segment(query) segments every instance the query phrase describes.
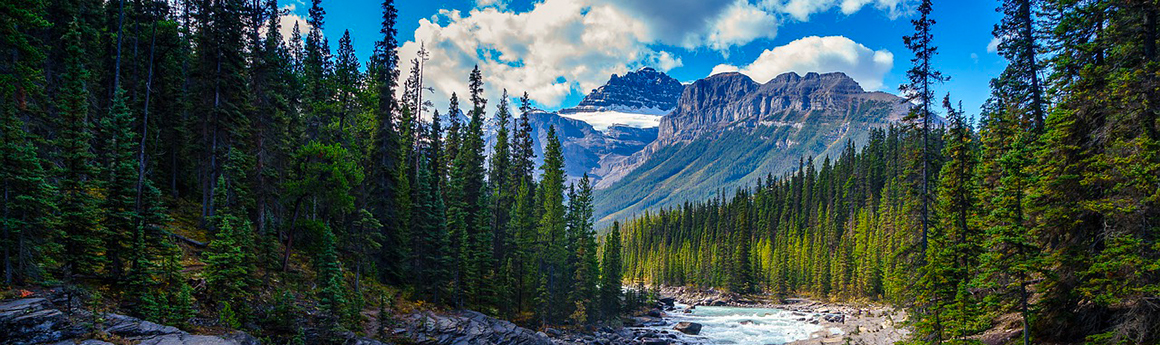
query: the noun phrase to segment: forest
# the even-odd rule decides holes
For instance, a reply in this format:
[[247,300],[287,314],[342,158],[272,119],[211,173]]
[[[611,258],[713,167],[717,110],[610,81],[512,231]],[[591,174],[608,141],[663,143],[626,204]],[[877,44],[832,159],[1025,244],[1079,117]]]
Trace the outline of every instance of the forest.
[[1022,343],[1156,344],[1160,338],[1160,146],[1157,141],[1160,59],[1157,54],[1157,2],[1148,1],[1005,0],[999,9],[1005,18],[994,29],[999,53],[1009,61],[1008,67],[991,81],[992,95],[974,122],[948,95],[936,95],[931,89],[951,76],[938,72],[931,0],[920,3],[914,33],[903,40],[914,53],[908,83],[899,88],[913,105],[907,123],[875,132],[861,149],[849,143],[841,156],[804,159],[796,173],[772,177],[724,197],[648,213],[616,225],[622,233],[626,280],[652,284],[721,288],[744,293],[767,291],[783,296],[803,295],[842,300],[884,301],[912,312],[912,343],[981,343],[978,336],[1012,314],[1022,325]]
[[[319,0],[312,1],[306,31],[294,24],[292,38],[280,35],[282,11],[275,0],[7,0],[0,3],[0,129],[0,174],[3,180],[2,227],[3,285],[6,291],[64,289],[79,308],[116,311],[169,325],[209,325],[246,330],[277,343],[324,343],[344,331],[363,332],[368,310],[378,310],[377,337],[385,337],[391,312],[407,307],[473,309],[531,326],[595,323],[617,318],[623,310],[618,235],[614,232],[601,253],[592,221],[592,184],[586,179],[566,184],[559,140],[549,131],[542,167],[534,166],[529,117],[510,114],[507,94],[489,112],[479,69],[464,77],[470,87],[461,100],[453,93],[445,117],[423,100],[422,61],[398,62],[397,12],[391,0],[382,2],[381,38],[368,62],[356,59],[349,32],[339,40],[334,54],[322,32],[327,15]],[[496,123],[494,147],[485,147],[485,120]],[[525,93],[517,109],[524,114],[532,109]]]

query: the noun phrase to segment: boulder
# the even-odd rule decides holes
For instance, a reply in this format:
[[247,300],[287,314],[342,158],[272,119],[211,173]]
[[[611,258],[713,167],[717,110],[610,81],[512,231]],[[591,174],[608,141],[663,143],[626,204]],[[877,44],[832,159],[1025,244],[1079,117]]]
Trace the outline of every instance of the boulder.
[[5,344],[20,345],[46,343],[53,343],[79,336],[87,332],[83,328],[73,325],[65,314],[59,310],[54,308],[50,302],[43,298],[26,298],[0,302],[0,334],[5,334]]
[[685,334],[694,335],[698,335],[702,329],[702,325],[698,323],[692,322],[679,322],[673,329],[681,332]]
[[431,345],[481,345],[502,344],[525,345],[551,345],[552,341],[547,334],[532,331],[518,326],[508,321],[496,319],[474,311],[461,311],[453,313],[441,314],[430,312],[417,313],[403,316],[400,321],[404,324],[403,331],[396,335],[414,344]]
[[644,338],[646,339],[642,339],[641,344],[644,345],[669,345],[669,341],[668,340],[652,338]]
[[664,298],[659,298],[658,302],[664,305],[669,306],[671,307],[675,305],[675,299],[671,297],[666,297]]
[[[110,343],[93,339],[83,339],[91,330],[77,324],[45,298],[26,298],[15,300],[0,302],[0,333],[6,336],[2,344],[21,345],[49,343],[58,344],[104,345]],[[166,326],[119,314],[106,313],[101,315],[104,320],[102,332],[115,335],[142,345],[259,345],[259,340],[243,332],[239,332],[223,336],[193,335],[171,326]],[[93,315],[85,311],[76,311],[75,315],[82,320]]]

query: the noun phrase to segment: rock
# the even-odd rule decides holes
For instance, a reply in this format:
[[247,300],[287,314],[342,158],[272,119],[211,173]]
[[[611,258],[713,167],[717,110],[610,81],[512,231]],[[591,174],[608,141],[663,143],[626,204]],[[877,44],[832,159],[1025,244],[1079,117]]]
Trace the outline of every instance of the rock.
[[690,322],[679,322],[673,329],[686,334],[693,335],[698,335],[702,329],[702,325],[698,323]]
[[541,332],[535,332],[518,326],[508,321],[496,319],[474,311],[461,311],[442,315],[431,312],[418,313],[402,316],[400,322],[404,323],[405,332],[397,335],[415,344],[436,345],[481,345],[502,344],[525,345],[549,345],[553,344],[549,335]]
[[647,315],[651,317],[655,317],[660,318],[658,317],[663,317],[663,313],[661,310],[657,309],[652,309],[648,311]]
[[658,300],[658,302],[665,305],[670,307],[675,306],[675,299],[671,297],[666,297]]
[[194,335],[183,333],[179,334],[172,334],[149,338],[138,343],[138,345],[256,345],[260,343],[251,336],[247,335],[243,336],[228,335],[224,337],[201,335]]
[[715,306],[726,306],[728,303],[725,301],[719,300],[715,300],[717,301],[713,301],[710,305]]
[[[0,334],[4,334],[7,338],[1,343],[15,345],[50,343],[57,345],[105,345],[110,343],[104,341],[83,338],[89,331],[84,327],[75,324],[49,301],[42,298],[27,298],[0,303]],[[101,316],[104,320],[104,333],[112,334],[143,345],[260,345],[259,340],[245,333],[239,332],[223,336],[193,335],[171,326],[166,326],[119,314],[106,313]],[[91,316],[88,312],[78,311],[77,315],[82,317]]]
[[544,330],[546,334],[553,337],[559,337],[563,335],[563,332],[553,328],[548,328]]
[[668,345],[670,341],[666,340],[653,338],[645,338],[647,339],[642,339],[641,344],[644,345]]
[[54,308],[49,301],[43,298],[27,298],[0,302],[0,334],[4,334],[6,339],[3,343],[17,345],[51,343],[79,336],[85,332],[83,328],[72,325],[64,313]]
[[105,314],[106,324],[105,332],[127,338],[155,336],[162,335],[184,333],[183,331],[174,327],[161,325],[151,322],[127,316],[115,314]]

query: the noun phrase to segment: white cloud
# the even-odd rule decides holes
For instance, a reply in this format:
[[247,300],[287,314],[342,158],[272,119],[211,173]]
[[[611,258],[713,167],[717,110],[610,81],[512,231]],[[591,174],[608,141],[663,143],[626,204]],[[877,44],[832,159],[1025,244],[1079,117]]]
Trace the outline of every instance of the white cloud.
[[741,70],[737,67],[732,65],[724,64],[719,64],[712,69],[710,76],[722,73],[733,72],[738,72]]
[[826,73],[831,72],[844,72],[859,83],[866,90],[880,90],[883,85],[883,78],[893,66],[893,54],[885,49],[875,51],[844,36],[831,36],[825,37],[809,36],[763,52],[754,62],[742,68],[728,65],[719,65],[714,68],[712,74],[724,72],[737,71],[747,75],[757,82],[764,83],[780,74],[792,71],[801,74],[812,72]]
[[476,7],[482,8],[485,7],[495,7],[501,9],[506,9],[508,5],[509,1],[507,0],[475,0]]
[[[490,98],[489,113],[505,87],[513,96],[527,92],[538,105],[550,108],[560,107],[569,94],[584,94],[606,82],[611,74],[621,74],[647,65],[665,72],[683,65],[679,55],[669,49],[710,49],[726,54],[730,48],[777,36],[778,25],[790,16],[803,20],[813,13],[839,7],[843,13],[853,13],[868,5],[893,13],[907,0],[547,0],[534,3],[530,10],[519,12],[506,8],[507,0],[472,0],[477,7],[467,11],[443,10],[429,18],[420,19],[412,37],[402,44],[399,52],[403,68],[408,68],[422,41],[431,53],[425,69],[425,84],[437,90],[431,98],[439,109],[444,109],[451,91],[463,95],[467,90],[467,77],[474,65],[479,65],[485,80],[485,97]],[[818,65],[809,65],[802,61],[770,62],[761,59],[741,70],[763,76],[769,64],[783,70],[830,67],[849,72],[870,88],[881,87],[880,62],[885,62],[887,71],[893,58],[888,51],[875,52],[851,42],[843,51],[854,55],[849,62],[840,55],[814,47]],[[775,49],[779,56],[798,57],[787,48]],[[866,74],[853,73],[848,67],[871,68]]]
[[[301,16],[296,13],[297,5],[293,3],[282,6],[280,9],[283,13],[279,19],[279,33],[285,42],[289,42],[295,24],[299,25],[300,34],[304,37],[309,31],[310,26],[305,17]],[[268,29],[268,25],[264,25],[260,30],[262,35],[265,35]],[[300,1],[295,1],[300,3]]]
[[867,5],[871,5],[875,8],[884,12],[893,20],[905,12],[907,0],[762,0],[762,4],[768,9],[790,15],[799,21],[807,21],[811,15],[827,11],[837,6],[843,14],[850,15],[857,12]]
[[[716,19],[703,43],[716,51],[724,51],[733,46],[745,44],[759,38],[774,38],[777,33],[778,22],[774,15],[764,11],[744,0],[738,0]],[[686,44],[686,46],[696,46],[700,43]]]
[[458,92],[462,99],[467,91],[467,77],[474,65],[478,64],[484,77],[485,97],[490,98],[489,113],[505,87],[514,96],[526,91],[533,100],[543,106],[558,107],[571,92],[585,93],[603,84],[611,74],[620,74],[644,66],[651,66],[664,71],[680,66],[682,61],[673,53],[649,48],[650,31],[643,23],[611,5],[590,5],[581,0],[547,0],[537,4],[529,12],[517,13],[491,7],[472,10],[465,14],[458,11],[441,11],[435,20],[421,19],[413,39],[400,47],[401,62],[413,59],[422,41],[431,52],[425,71],[425,84],[436,88],[436,106],[443,109],[451,92]]
[[997,37],[993,37],[986,47],[987,52],[990,53],[997,53],[997,51],[998,47],[1001,42],[1001,40]]

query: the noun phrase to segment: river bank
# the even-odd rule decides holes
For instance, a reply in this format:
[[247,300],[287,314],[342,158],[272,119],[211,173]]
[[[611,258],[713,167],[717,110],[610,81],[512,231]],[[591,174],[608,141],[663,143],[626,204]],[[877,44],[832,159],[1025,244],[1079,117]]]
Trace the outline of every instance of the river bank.
[[676,303],[687,304],[693,309],[699,306],[720,306],[779,309],[792,312],[796,320],[821,327],[820,329],[811,333],[808,338],[787,343],[791,345],[836,344],[848,344],[883,345],[893,344],[906,338],[911,332],[902,325],[907,320],[907,312],[885,304],[851,302],[847,303],[819,301],[801,298],[793,298],[782,300],[769,295],[741,295],[715,290],[703,290],[684,287],[663,287],[658,290],[663,299],[670,299]]

